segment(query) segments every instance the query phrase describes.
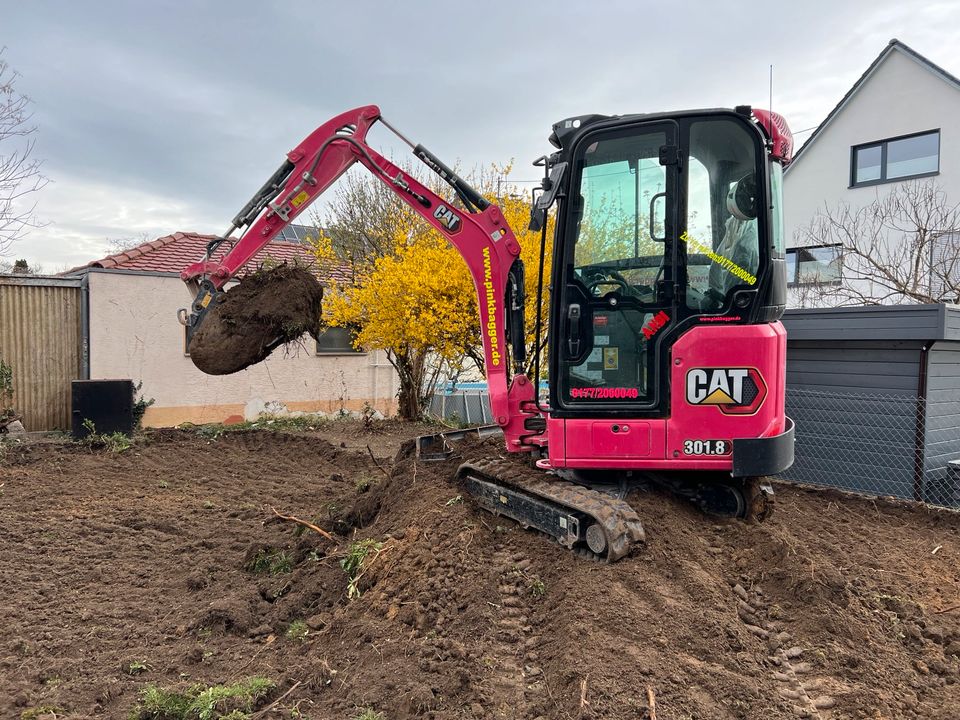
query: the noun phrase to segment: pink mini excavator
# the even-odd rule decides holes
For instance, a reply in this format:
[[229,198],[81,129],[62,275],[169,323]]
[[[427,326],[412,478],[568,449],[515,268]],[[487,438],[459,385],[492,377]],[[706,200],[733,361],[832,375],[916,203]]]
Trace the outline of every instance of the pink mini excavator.
[[[613,561],[623,556],[645,533],[625,494],[637,483],[667,487],[715,515],[763,520],[772,510],[772,489],[763,478],[788,468],[793,462],[793,425],[784,408],[786,338],[780,319],[785,307],[786,283],[781,206],[782,172],[791,157],[793,139],[782,116],[748,107],[620,116],[585,115],[557,122],[549,139],[556,151],[537,160],[545,175],[531,210],[531,228],[542,231],[541,263],[537,286],[536,348],[544,347],[540,325],[547,212],[556,204],[546,343],[549,403],[539,394],[540,352],[532,353],[532,372],[527,374],[524,269],[517,240],[500,211],[422,145],[414,145],[386,122],[375,105],[343,112],[311,133],[243,208],[225,234],[211,243],[206,256],[181,274],[197,295],[189,312],[182,314],[190,336],[217,303],[225,283],[355,162],[365,166],[459,250],[471,273],[476,289],[492,415],[510,453],[527,454],[530,464],[495,457],[462,464],[458,476],[479,505],[550,535],[569,548]],[[364,138],[377,120],[398,135],[428,167],[451,186],[455,202],[440,197],[369,146]],[[449,437],[438,436],[419,445],[423,457],[445,447]],[[234,247],[217,263],[209,258],[227,238]]]

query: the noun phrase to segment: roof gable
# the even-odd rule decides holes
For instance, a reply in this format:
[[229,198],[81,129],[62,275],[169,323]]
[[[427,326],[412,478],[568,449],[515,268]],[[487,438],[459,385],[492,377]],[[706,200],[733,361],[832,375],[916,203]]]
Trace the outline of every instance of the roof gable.
[[830,112],[796,153],[786,172],[790,172],[807,150],[868,81],[887,58],[895,52],[899,52],[955,89],[960,91],[960,79],[948,72],[894,37],[886,46],[834,108]]
[[[178,232],[137,246],[119,253],[115,253],[73,269],[63,274],[73,274],[91,268],[179,274],[185,267],[201,259],[206,251],[207,244],[218,236],[186,232]],[[250,272],[269,260],[276,262],[300,263],[310,269],[323,281],[349,282],[351,278],[348,265],[327,265],[320,267],[309,247],[299,242],[273,240],[269,243],[241,268],[240,275],[245,271]],[[225,242],[211,255],[214,262],[222,259],[230,249],[230,244]]]

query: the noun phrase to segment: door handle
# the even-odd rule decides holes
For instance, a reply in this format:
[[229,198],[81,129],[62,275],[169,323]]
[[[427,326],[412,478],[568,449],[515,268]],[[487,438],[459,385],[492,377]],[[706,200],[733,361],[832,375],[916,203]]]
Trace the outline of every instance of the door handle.
[[579,304],[571,304],[568,309],[568,318],[570,326],[568,341],[568,353],[571,358],[577,357],[580,353],[581,337],[581,308]]
[[667,197],[667,192],[661,192],[654,195],[651,199],[649,205],[649,233],[652,240],[658,242],[665,242],[665,235],[661,237],[656,235],[655,224],[655,206],[658,199]]

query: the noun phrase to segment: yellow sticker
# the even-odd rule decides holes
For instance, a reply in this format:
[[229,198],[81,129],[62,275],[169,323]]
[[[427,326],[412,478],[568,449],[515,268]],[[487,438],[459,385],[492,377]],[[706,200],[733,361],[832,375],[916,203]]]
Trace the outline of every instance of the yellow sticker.
[[291,203],[293,207],[298,208],[306,202],[309,198],[308,194],[304,189],[292,199]]
[[204,309],[205,308],[209,305],[212,299],[212,295],[211,293],[207,293],[201,301],[201,305]]
[[605,347],[603,350],[603,362],[604,370],[618,370],[618,347]]

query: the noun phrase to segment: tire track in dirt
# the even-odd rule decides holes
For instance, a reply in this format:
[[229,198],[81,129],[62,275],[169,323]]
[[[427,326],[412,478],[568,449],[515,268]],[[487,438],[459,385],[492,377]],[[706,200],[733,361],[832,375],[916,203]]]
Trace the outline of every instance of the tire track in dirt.
[[770,662],[777,668],[772,675],[779,685],[779,696],[791,703],[790,709],[798,717],[819,720],[831,720],[838,699],[831,694],[843,689],[837,680],[821,674],[815,674],[812,663],[801,660],[806,651],[802,645],[794,644],[794,637],[784,630],[782,621],[769,619],[767,604],[759,588],[748,592],[740,583],[733,586],[739,618],[753,635],[764,641]]
[[523,553],[511,552],[506,547],[498,547],[493,556],[493,564],[496,574],[492,581],[497,588],[498,602],[492,604],[498,616],[489,661],[495,674],[491,681],[490,697],[495,703],[496,718],[530,718],[543,693],[543,673],[538,664],[537,647],[541,641],[531,624],[531,609],[525,596],[524,572],[532,564]]

